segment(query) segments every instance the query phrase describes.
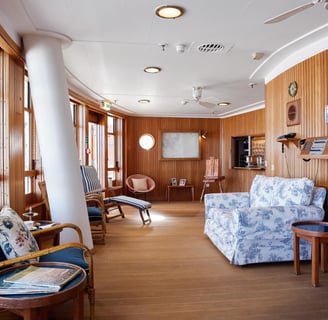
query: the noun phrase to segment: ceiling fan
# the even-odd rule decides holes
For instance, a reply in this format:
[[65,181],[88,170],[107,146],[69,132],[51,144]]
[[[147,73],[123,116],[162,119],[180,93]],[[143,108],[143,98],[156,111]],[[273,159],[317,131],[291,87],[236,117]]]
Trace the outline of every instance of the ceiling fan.
[[208,101],[201,100],[203,88],[198,86],[197,88],[196,86],[192,88],[192,94],[193,100],[185,99],[180,102],[184,105],[190,102],[195,102],[202,106],[207,108],[211,108],[216,106],[216,103],[206,102]]
[[323,3],[324,4],[324,8],[328,10],[328,0],[315,0],[311,2],[300,6],[293,9],[287,11],[275,17],[269,19],[264,22],[266,24],[276,23],[284,20],[300,12],[312,7],[317,4]]

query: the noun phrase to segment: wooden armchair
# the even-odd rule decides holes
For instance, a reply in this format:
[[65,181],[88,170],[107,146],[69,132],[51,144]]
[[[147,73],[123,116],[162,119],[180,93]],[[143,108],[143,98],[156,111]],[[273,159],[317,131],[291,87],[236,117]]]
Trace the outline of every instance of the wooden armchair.
[[106,212],[104,202],[102,196],[96,193],[85,194],[85,199],[87,204],[88,216],[91,229],[92,238],[94,243],[98,243],[103,244],[105,243],[106,227]]
[[[111,219],[118,217],[124,218],[124,214],[120,204],[114,203],[111,201],[109,197],[104,197],[103,195],[106,190],[102,187],[100,182],[98,176],[97,172],[94,166],[80,165],[83,186],[87,198],[89,194],[93,195],[98,194],[102,199],[104,204],[104,208],[106,212],[106,220],[107,222]],[[118,214],[117,212],[118,209]]]
[[[49,232],[50,228],[42,229],[34,231],[33,234],[28,230],[23,221],[10,207],[12,216],[8,218],[8,215],[0,219],[1,231],[0,264],[0,269],[9,267],[15,264],[24,263],[28,260],[38,258],[40,262],[62,262],[77,265],[86,271],[88,278],[87,284],[85,289],[87,293],[90,306],[90,319],[95,319],[95,294],[94,281],[93,258],[91,251],[83,244],[82,233],[78,226],[68,223],[55,225],[51,227],[51,231],[59,230],[61,231],[66,228],[73,229],[78,234],[79,242],[61,244],[53,243],[53,246],[39,250],[38,251],[38,246],[32,246],[36,241],[35,239]],[[28,249],[25,254],[18,255],[17,252],[22,248],[15,249],[15,237],[17,237],[15,231],[19,230],[19,234],[25,234],[25,238],[30,242],[28,245]],[[11,226],[17,224],[17,229]],[[13,255],[14,257],[8,257],[8,255]],[[13,218],[11,222],[11,217]]]
[[[105,243],[106,227],[106,212],[102,196],[96,193],[91,193],[84,196],[87,204],[88,215],[91,231],[92,238],[94,243],[103,244]],[[47,212],[46,216],[51,220],[51,216],[50,209],[46,187],[45,181],[40,181],[39,186],[44,204]]]

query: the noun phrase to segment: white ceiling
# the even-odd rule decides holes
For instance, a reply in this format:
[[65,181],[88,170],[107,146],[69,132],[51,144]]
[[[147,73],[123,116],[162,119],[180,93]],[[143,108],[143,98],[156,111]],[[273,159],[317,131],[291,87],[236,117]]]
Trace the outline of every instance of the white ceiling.
[[[264,24],[264,21],[281,13],[309,2],[309,0],[175,0],[172,4],[182,6],[186,12],[180,19],[168,20],[158,18],[155,14],[155,8],[169,3],[157,0],[0,0],[0,20],[2,25],[15,40],[25,33],[47,31],[58,33],[66,36],[72,40],[70,45],[62,50],[67,71],[69,87],[100,101],[107,99],[115,103],[114,108],[131,115],[167,117],[220,117],[264,107],[264,78],[279,72],[284,61],[291,66],[302,54],[293,55],[308,47],[307,52],[322,50],[322,41],[326,41],[323,47],[328,48],[328,10],[320,3],[281,22],[273,24]],[[231,101],[231,106],[206,108],[192,101],[184,105],[180,102],[186,99],[192,100],[192,86],[203,86],[202,101],[216,103],[222,101]],[[218,43],[225,47],[222,53],[201,53],[197,50],[198,46],[207,43]],[[151,65],[163,68],[160,74],[145,74],[142,69]],[[177,53],[176,44],[183,44],[187,46],[185,53]],[[251,56],[256,52],[264,53],[264,58],[255,61]],[[138,104],[138,99],[150,99],[150,104]],[[168,44],[164,51],[160,44]]]

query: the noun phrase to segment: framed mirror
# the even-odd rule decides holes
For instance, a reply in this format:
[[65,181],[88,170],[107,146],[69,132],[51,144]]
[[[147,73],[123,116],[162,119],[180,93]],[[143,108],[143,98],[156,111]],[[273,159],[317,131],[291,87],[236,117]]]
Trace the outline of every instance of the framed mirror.
[[187,159],[192,160],[200,160],[201,158],[200,151],[201,153],[200,144],[200,130],[196,130],[192,131],[161,131],[161,141],[160,160],[185,160]]

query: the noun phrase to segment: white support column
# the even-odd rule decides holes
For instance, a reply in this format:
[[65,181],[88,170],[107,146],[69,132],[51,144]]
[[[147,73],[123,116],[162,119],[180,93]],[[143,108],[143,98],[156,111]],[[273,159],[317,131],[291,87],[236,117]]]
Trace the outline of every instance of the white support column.
[[[62,52],[62,40],[54,36],[46,35],[28,34],[23,37],[26,61],[28,70],[38,135],[51,212],[52,220],[60,222],[70,222],[76,224],[82,229],[84,242],[91,249],[93,245],[80,171],[76,144],[69,102],[69,98]],[[74,234],[65,232],[62,238],[63,242],[76,241]]]

